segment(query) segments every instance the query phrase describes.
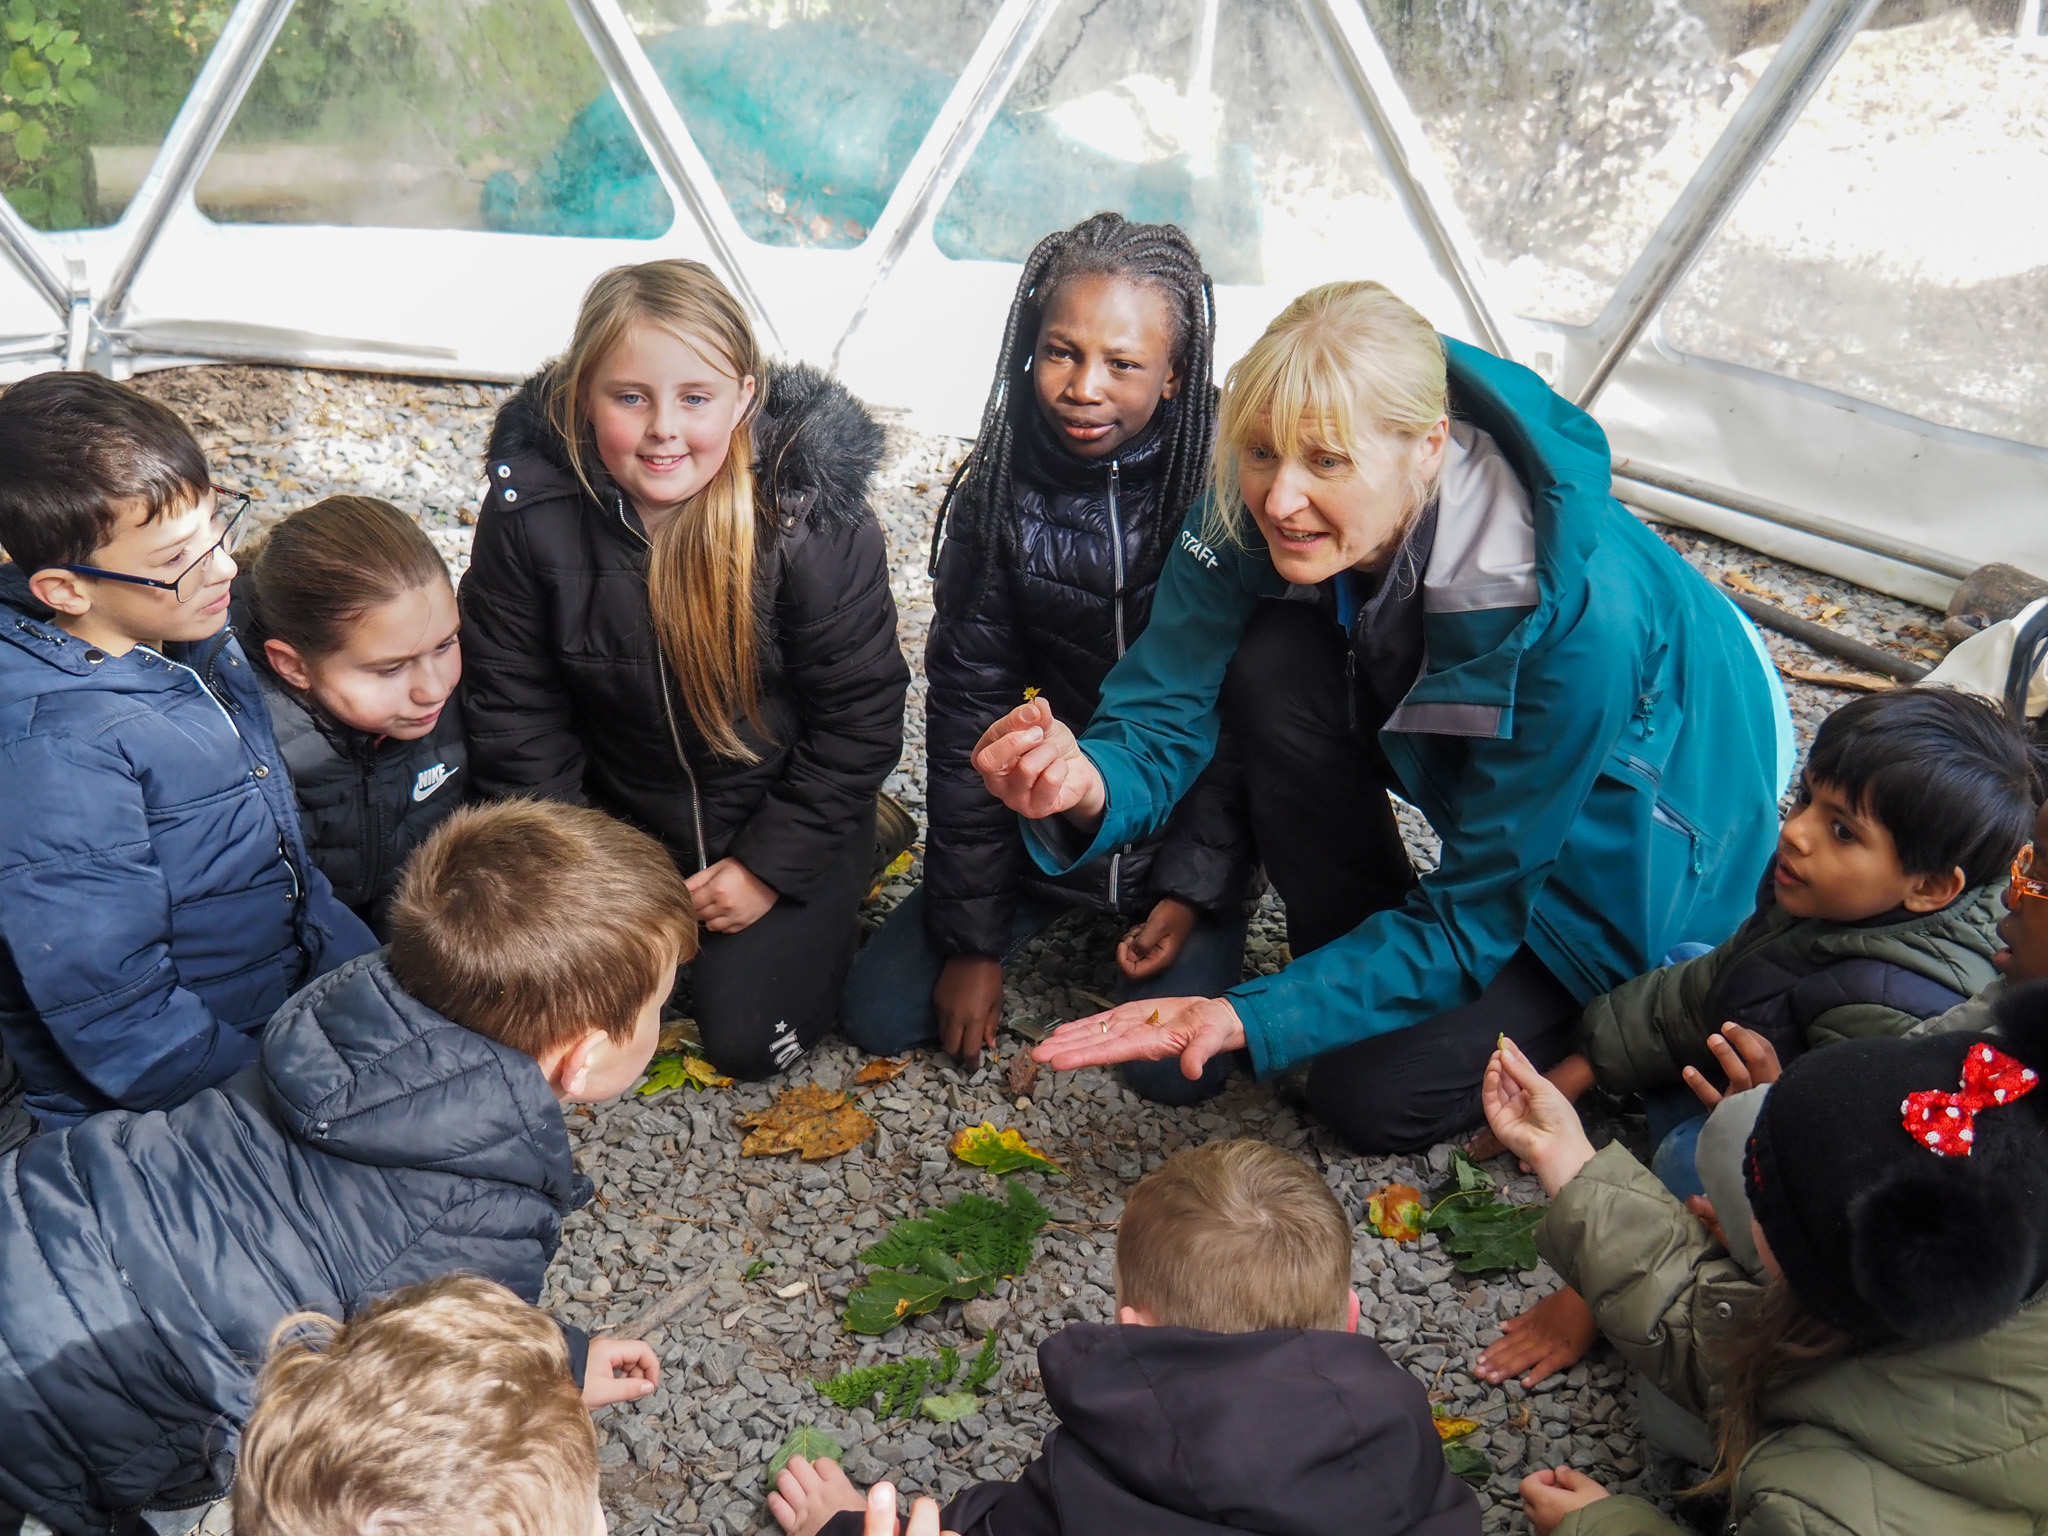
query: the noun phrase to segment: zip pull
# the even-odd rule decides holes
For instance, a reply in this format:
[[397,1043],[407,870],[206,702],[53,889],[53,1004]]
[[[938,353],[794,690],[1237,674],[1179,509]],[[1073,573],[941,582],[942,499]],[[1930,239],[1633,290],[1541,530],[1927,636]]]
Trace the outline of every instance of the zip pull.
[[1703,854],[1701,846],[1701,837],[1696,828],[1687,828],[1690,842],[1690,871],[1695,877],[1703,874]]
[[1356,652],[1347,644],[1344,662],[1346,689],[1347,723],[1348,731],[1355,734],[1358,728],[1358,721],[1356,705]]

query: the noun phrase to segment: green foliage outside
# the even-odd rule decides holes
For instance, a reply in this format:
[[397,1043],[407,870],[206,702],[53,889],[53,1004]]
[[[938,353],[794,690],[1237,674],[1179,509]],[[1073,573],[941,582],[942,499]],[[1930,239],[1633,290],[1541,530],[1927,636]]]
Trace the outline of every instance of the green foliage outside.
[[[605,83],[566,7],[548,0],[298,0],[230,127],[223,149],[312,143],[360,158],[386,154],[478,184],[502,167],[526,172],[553,148],[571,119],[605,91]],[[112,223],[123,209],[96,184],[92,147],[157,148],[230,14],[230,0],[0,0],[6,63],[0,74],[0,188],[27,221],[46,230]],[[291,209],[207,207],[216,218],[292,217]]]

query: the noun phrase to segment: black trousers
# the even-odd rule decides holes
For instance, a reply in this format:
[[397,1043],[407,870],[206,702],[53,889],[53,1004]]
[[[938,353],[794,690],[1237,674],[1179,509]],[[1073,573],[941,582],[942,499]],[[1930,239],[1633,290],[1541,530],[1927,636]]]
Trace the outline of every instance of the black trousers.
[[[1315,604],[1271,600],[1261,605],[1230,664],[1220,699],[1224,724],[1242,758],[1249,816],[1261,862],[1286,907],[1290,948],[1297,957],[1348,934],[1374,913],[1400,905],[1417,883],[1388,794],[1394,774],[1377,741],[1378,719],[1367,718],[1344,665],[1348,643],[1342,631]],[[1421,1023],[1319,1056],[1308,1070],[1307,1095],[1312,1110],[1357,1150],[1376,1153],[1423,1149],[1478,1126],[1480,1081],[1498,1035],[1506,1032],[1539,1067],[1549,1067],[1571,1050],[1581,1007],[1572,994],[1525,946],[1513,955],[1476,1000]],[[1174,1097],[1185,1103],[1189,1090],[1221,1090],[1228,1066],[1196,1085],[1181,1079]],[[1129,1075],[1141,1092],[1149,1074]]]
[[700,931],[701,949],[688,971],[692,1006],[709,1058],[723,1072],[747,1080],[763,1078],[790,1066],[830,1030],[836,1020],[840,994],[857,942],[857,911],[873,880],[875,852],[874,811],[871,805],[858,827],[852,829],[818,887],[802,903],[783,898],[755,923],[735,935]]

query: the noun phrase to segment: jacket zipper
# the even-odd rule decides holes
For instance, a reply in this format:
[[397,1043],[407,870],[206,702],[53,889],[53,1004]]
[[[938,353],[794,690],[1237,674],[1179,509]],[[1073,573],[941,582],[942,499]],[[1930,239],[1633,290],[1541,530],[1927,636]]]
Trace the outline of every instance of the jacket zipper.
[[[1660,796],[1653,795],[1652,822],[1684,835],[1689,841],[1689,871],[1695,875],[1703,874],[1704,860],[1702,847],[1703,839],[1697,827],[1678,813]],[[1655,790],[1661,785],[1661,772],[1652,764],[1632,754],[1623,757],[1622,761],[1628,768],[1642,777]]]
[[[690,788],[692,824],[696,845],[697,867],[700,872],[708,867],[704,826],[698,780],[684,746],[675,715],[669,684],[669,673],[657,636],[656,661],[665,720],[673,749]],[[614,508],[620,525],[651,552],[651,541],[624,516],[623,496],[615,497]]]
[[1125,563],[1119,512],[1120,460],[1111,459],[1107,489],[1107,504],[1112,542],[1114,591],[1113,602],[1115,645],[1117,658],[1121,660],[1126,650],[1124,600],[1125,582]]

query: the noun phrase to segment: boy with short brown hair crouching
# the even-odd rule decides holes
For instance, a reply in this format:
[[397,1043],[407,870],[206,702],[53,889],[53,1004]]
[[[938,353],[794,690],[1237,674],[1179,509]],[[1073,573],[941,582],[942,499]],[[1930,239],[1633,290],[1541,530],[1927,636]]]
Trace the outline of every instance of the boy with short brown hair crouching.
[[551,1320],[499,1285],[475,1276],[455,1275],[405,1288],[364,1308],[345,1325],[317,1312],[296,1313],[279,1325],[243,1439],[232,1507],[235,1536],[582,1536],[606,1530],[598,1497],[597,1440],[591,1417],[572,1381],[563,1333]]
[[[1046,1340],[1038,1354],[1046,1395],[1061,1421],[1016,1483],[983,1483],[966,1489],[944,1512],[945,1530],[972,1536],[1188,1536],[1205,1529],[1257,1530],[1276,1536],[1473,1536],[1481,1527],[1477,1499],[1446,1465],[1422,1385],[1357,1330],[1350,1223],[1320,1177],[1299,1159],[1264,1143],[1236,1140],[1208,1144],[1173,1157],[1132,1189],[1119,1226],[1116,1266],[1119,1325],[1075,1324]],[[836,1464],[792,1458],[769,1502],[788,1536],[859,1536],[863,1501]]]
[[[0,1505],[38,1516],[63,1536],[96,1536],[138,1510],[188,1508],[226,1493],[260,1358],[279,1319],[307,1309],[343,1320],[394,1289],[466,1269],[536,1301],[565,1216],[590,1199],[591,1184],[575,1170],[561,1104],[610,1098],[636,1083],[657,1044],[660,1009],[697,940],[688,891],[667,853],[649,837],[590,809],[510,801],[461,811],[435,831],[410,862],[394,903],[391,948],[350,961],[292,997],[265,1026],[257,1063],[170,1111],[107,1111],[0,1157]],[[568,1335],[561,1368],[593,1405],[654,1391],[659,1365],[643,1343]]]

